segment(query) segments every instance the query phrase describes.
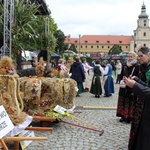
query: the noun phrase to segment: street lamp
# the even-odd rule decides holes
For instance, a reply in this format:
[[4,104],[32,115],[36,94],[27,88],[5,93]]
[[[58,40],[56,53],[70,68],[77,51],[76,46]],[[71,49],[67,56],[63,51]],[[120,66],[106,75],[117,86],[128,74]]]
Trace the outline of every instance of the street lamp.
[[81,35],[79,33],[79,58],[80,56],[80,39]]

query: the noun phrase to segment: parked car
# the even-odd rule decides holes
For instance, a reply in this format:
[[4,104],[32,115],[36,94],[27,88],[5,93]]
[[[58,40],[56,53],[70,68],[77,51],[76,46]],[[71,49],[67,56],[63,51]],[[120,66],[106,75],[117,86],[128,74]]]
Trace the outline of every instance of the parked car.
[[128,57],[129,56],[129,52],[122,52],[118,55],[121,57]]
[[37,54],[31,51],[25,51],[23,52],[22,53],[22,60],[25,59],[26,61],[30,61],[34,59],[32,58],[37,58]]
[[64,57],[65,55],[74,56],[78,54],[73,51],[69,50],[65,50],[63,54]]
[[120,59],[120,58],[119,54],[112,54],[111,57],[111,59]]

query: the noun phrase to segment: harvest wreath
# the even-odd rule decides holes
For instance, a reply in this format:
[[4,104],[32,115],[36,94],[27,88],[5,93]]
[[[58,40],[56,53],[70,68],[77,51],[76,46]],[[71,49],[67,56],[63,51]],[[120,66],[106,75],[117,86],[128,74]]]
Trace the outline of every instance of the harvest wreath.
[[14,124],[18,124],[23,121],[25,120],[27,114],[32,116],[37,114],[42,114],[45,116],[54,117],[59,118],[59,115],[50,109],[54,106],[59,105],[68,109],[73,107],[77,91],[75,90],[77,85],[76,81],[70,78],[56,78],[43,77],[44,63],[43,59],[40,59],[39,63],[37,63],[36,68],[37,66],[36,70],[40,70],[42,71],[37,72],[37,76],[27,77],[23,77],[19,78],[19,77],[16,73],[15,67],[11,59],[7,55],[0,60],[0,104],[4,106],[8,113],[11,117],[12,121]]
[[7,56],[4,56],[0,61],[0,105],[3,105],[7,112],[10,118],[14,125],[17,125],[23,122],[26,118],[27,114],[24,112],[22,112],[23,106],[24,108],[23,103],[19,94],[18,77],[19,77],[16,73],[15,67],[12,61],[12,59]]

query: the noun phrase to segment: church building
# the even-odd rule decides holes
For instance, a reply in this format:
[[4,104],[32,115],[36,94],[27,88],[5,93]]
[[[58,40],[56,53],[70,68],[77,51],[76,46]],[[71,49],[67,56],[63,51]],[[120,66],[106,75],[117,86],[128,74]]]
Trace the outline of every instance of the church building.
[[146,12],[146,7],[144,3],[143,4],[141,8],[141,13],[138,17],[137,23],[137,27],[135,31],[134,29],[134,34],[130,42],[130,50],[132,51],[136,51],[136,53],[141,46],[145,46],[150,47],[150,31],[149,20],[149,16]]

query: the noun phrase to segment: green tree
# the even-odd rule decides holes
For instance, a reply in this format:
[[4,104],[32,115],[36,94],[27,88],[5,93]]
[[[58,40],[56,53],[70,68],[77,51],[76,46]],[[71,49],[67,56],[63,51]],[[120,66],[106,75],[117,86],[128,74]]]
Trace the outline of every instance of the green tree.
[[120,54],[118,53],[122,52],[122,50],[119,45],[116,44],[114,45],[113,46],[109,51],[108,54]]
[[[32,4],[32,5],[29,3],[28,2],[24,3],[24,0],[17,1],[15,0],[14,17],[14,22],[12,32],[12,41],[13,46],[16,46],[21,47],[25,49],[40,49],[44,47],[45,45],[44,40],[45,42],[45,38],[47,38],[45,34],[45,16],[38,16],[34,15],[38,12],[38,8],[41,7],[36,5],[37,4]],[[3,33],[3,6],[1,2],[0,9],[0,32]],[[49,15],[50,20],[49,25],[50,23],[50,30],[53,29],[53,32],[50,33],[52,33],[57,30],[57,26],[54,22],[53,20]],[[3,38],[3,34],[1,34],[2,39]]]
[[60,30],[56,30],[56,33],[55,31],[54,36],[57,40],[56,44],[57,42],[57,44],[55,48],[55,51],[58,52],[58,50],[61,55],[64,51],[65,43],[64,45],[65,37],[64,33]]
[[57,28],[57,25],[54,20],[51,16],[49,16],[50,24],[49,28],[50,27],[49,31],[50,29],[49,41],[49,45],[50,43],[49,48],[52,50],[50,51],[55,51],[55,48],[57,44],[57,40],[54,35],[54,34],[57,30],[58,26]]
[[[28,2],[24,3],[24,0],[18,0],[20,1],[15,0],[15,4],[14,9],[15,10],[14,15],[14,22],[12,30],[12,54],[15,59],[18,53],[18,50],[24,51],[25,50],[47,50],[49,55],[53,51],[54,51],[57,44],[56,37],[55,39],[54,33],[56,33],[57,29],[57,25],[54,20],[50,15],[48,16],[44,16],[36,15],[40,6],[37,6],[37,5],[33,3],[32,5]],[[3,40],[3,5],[1,2],[0,9],[0,38],[2,42]],[[49,34],[46,34],[45,29],[45,18],[48,18],[49,20]],[[61,39],[60,37],[59,35],[59,39]]]
[[70,45],[69,50],[73,51],[73,52],[77,53],[77,48],[76,50],[75,44],[71,44],[71,47]]
[[19,0],[21,1],[15,1],[14,18],[14,24],[12,30],[12,55],[16,58],[18,49],[19,50],[23,50],[26,49],[33,48],[33,46],[36,41],[37,40],[35,40],[38,34],[37,32],[36,34],[36,26],[38,29],[38,25],[39,25],[37,21],[37,17],[35,15],[38,10],[38,7],[35,5],[33,3],[32,7],[31,4],[27,2],[28,3],[24,3],[24,0]]
[[57,30],[58,29],[57,25],[54,20],[51,16],[49,16],[50,22],[50,30],[53,35]]

